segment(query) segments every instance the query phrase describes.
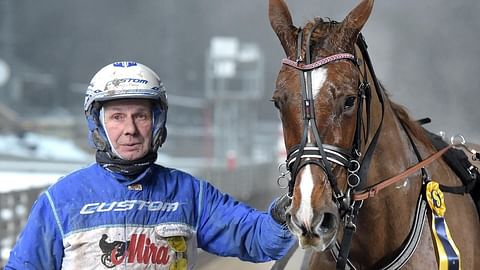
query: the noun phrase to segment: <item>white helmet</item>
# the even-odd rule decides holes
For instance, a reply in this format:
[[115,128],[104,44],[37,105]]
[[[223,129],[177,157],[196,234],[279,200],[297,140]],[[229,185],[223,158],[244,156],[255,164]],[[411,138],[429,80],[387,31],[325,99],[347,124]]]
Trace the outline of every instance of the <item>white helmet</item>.
[[108,139],[99,119],[99,113],[103,102],[116,99],[134,98],[145,99],[150,99],[154,101],[153,118],[152,151],[156,152],[166,139],[167,132],[165,127],[168,107],[167,96],[163,85],[158,75],[148,67],[142,64],[131,61],[114,62],[106,66],[99,70],[93,77],[87,89],[84,104],[84,109],[89,130],[89,138],[94,147],[102,151],[111,151],[111,147],[108,142]]

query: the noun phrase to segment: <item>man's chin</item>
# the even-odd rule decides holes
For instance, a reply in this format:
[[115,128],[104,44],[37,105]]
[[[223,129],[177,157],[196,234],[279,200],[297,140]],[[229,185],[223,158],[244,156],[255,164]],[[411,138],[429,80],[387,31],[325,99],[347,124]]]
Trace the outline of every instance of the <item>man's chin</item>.
[[146,154],[146,152],[139,150],[130,150],[128,151],[122,151],[118,153],[121,157],[122,159],[126,160],[131,161],[143,158]]

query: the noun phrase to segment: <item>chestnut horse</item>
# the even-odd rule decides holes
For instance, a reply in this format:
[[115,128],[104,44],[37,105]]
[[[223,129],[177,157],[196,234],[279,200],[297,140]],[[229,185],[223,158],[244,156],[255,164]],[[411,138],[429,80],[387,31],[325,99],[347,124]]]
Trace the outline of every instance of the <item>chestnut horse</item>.
[[426,184],[434,181],[445,187],[461,186],[462,182],[442,159],[422,127],[411,119],[404,108],[392,102],[382,86],[377,80],[360,31],[371,13],[374,0],[363,0],[340,22],[317,18],[299,28],[294,25],[286,3],[282,0],[269,0],[269,17],[273,30],[277,35],[286,54],[277,78],[273,99],[282,121],[285,145],[288,152],[286,166],[290,174],[289,193],[293,201],[287,212],[287,226],[298,239],[300,247],[313,249],[308,265],[310,269],[443,269],[432,226],[438,217],[449,227],[450,238],[460,255],[449,262],[449,269],[480,269],[480,226],[478,214],[471,196],[456,194],[443,190],[445,214],[433,213],[426,199]]

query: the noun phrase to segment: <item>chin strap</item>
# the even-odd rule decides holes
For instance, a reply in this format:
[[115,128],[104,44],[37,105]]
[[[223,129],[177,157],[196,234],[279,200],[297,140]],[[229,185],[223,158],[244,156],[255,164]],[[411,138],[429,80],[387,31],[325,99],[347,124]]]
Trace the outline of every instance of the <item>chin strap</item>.
[[138,175],[143,172],[155,162],[157,158],[157,153],[153,153],[151,152],[142,158],[135,160],[130,161],[121,159],[117,157],[112,156],[110,153],[98,150],[96,153],[96,161],[104,168],[115,173],[118,173],[126,176],[131,177]]

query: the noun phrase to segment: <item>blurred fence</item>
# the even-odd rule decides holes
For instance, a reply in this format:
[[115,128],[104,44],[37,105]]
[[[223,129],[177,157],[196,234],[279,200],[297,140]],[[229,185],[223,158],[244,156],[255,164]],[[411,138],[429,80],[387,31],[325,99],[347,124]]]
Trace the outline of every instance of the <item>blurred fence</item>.
[[251,203],[258,207],[264,207],[265,202],[267,202],[280,191],[276,183],[276,180],[278,175],[277,164],[273,162],[266,162],[239,166],[233,170],[227,168],[207,169],[200,171],[198,175],[211,183],[225,193],[227,193],[233,196],[238,200]]
[[27,190],[22,190],[0,193],[0,269],[4,264],[9,255],[9,251],[14,244],[21,229],[24,225],[28,217],[29,212],[32,205],[38,196],[46,187],[40,187],[38,188],[31,188]]

